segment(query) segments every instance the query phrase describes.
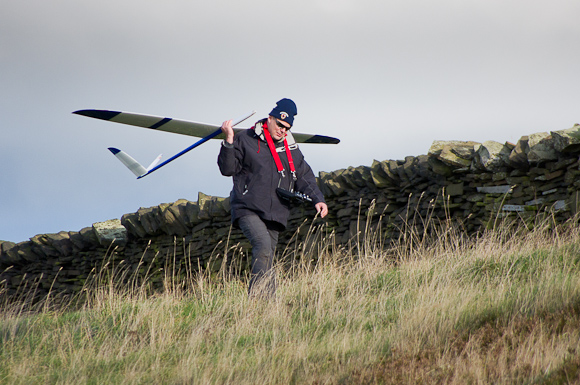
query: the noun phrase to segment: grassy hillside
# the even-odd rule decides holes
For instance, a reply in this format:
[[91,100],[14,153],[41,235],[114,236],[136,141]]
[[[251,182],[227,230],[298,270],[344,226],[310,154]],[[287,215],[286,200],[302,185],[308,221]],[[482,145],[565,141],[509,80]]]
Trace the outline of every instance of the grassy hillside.
[[559,228],[544,227],[522,233],[499,229],[476,238],[467,238],[450,228],[437,231],[432,241],[411,235],[394,248],[380,251],[375,242],[362,242],[359,250],[334,250],[326,245],[315,245],[320,262],[315,265],[307,262],[279,271],[277,299],[267,302],[247,298],[245,279],[198,275],[179,283],[167,276],[165,292],[147,296],[144,286],[116,287],[114,278],[101,277],[95,287],[91,287],[88,300],[81,307],[58,307],[48,304],[32,310],[23,305],[3,305],[0,317],[0,383],[21,384],[136,383],[205,384],[343,384],[358,383],[397,384],[414,383],[477,384],[580,383],[580,227],[568,224]]

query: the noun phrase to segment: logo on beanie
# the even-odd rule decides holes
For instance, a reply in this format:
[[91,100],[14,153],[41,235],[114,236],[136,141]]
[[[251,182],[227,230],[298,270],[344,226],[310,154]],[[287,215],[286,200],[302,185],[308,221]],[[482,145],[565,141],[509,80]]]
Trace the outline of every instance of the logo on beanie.
[[284,112],[280,112],[280,115],[283,120],[285,120],[289,115],[288,113]]

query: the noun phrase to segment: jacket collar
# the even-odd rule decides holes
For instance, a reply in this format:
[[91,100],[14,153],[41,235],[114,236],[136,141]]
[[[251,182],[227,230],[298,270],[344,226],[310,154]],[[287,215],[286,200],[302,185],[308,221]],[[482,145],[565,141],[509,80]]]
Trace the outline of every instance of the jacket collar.
[[[263,125],[266,121],[266,119],[262,119],[256,123],[254,127],[252,127],[255,133],[262,141],[266,142],[266,140],[263,133],[264,129]],[[286,131],[286,138],[288,145],[291,150],[298,148],[297,144],[290,131]],[[284,146],[277,148],[277,152],[284,151]],[[274,142],[277,144],[283,142],[283,138],[279,141]]]

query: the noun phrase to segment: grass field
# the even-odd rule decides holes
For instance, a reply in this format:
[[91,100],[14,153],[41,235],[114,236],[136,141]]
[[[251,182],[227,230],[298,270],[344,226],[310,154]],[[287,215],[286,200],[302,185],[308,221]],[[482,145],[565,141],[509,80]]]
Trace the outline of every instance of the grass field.
[[113,279],[101,279],[90,291],[88,300],[81,306],[56,306],[46,303],[31,310],[23,304],[2,305],[0,320],[0,384],[131,384],[154,383],[181,384],[412,384],[425,383],[458,384],[557,384],[580,383],[580,228],[573,223],[557,228],[542,227],[521,233],[498,229],[471,239],[452,229],[438,231],[432,240],[413,236],[407,238],[396,247],[383,250],[368,242],[358,252],[319,246],[318,264],[304,262],[289,269],[279,269],[277,298],[268,302],[248,298],[245,280],[220,274],[191,276],[183,283],[167,277],[164,291],[150,296],[142,286],[118,287]]

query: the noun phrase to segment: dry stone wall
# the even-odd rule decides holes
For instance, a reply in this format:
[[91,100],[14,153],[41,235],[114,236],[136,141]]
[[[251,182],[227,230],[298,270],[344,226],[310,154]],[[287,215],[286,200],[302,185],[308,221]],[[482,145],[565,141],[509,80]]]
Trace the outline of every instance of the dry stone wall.
[[[325,219],[315,218],[315,211],[310,207],[302,206],[292,209],[288,229],[280,238],[279,257],[286,260],[304,257],[299,246],[304,240],[325,237],[339,247],[352,247],[362,240],[366,222],[380,229],[381,244],[388,245],[399,238],[403,230],[413,226],[420,231],[426,220],[437,219],[458,222],[467,233],[474,234],[504,218],[512,218],[533,223],[538,217],[549,215],[556,221],[563,222],[576,213],[580,180],[580,124],[569,129],[523,136],[517,143],[450,141],[435,141],[426,155],[410,156],[402,160],[375,161],[370,165],[319,173],[318,182],[331,211]],[[82,290],[89,278],[106,267],[117,271],[120,279],[143,279],[146,275],[153,286],[160,286],[164,275],[186,274],[199,268],[206,268],[216,271],[221,267],[243,272],[248,266],[249,245],[240,231],[230,225],[229,198],[211,197],[199,192],[198,201],[181,200],[124,214],[122,218],[95,224],[79,231],[36,235],[28,241],[16,244],[0,241],[0,297],[38,299],[49,293],[72,295]]]

